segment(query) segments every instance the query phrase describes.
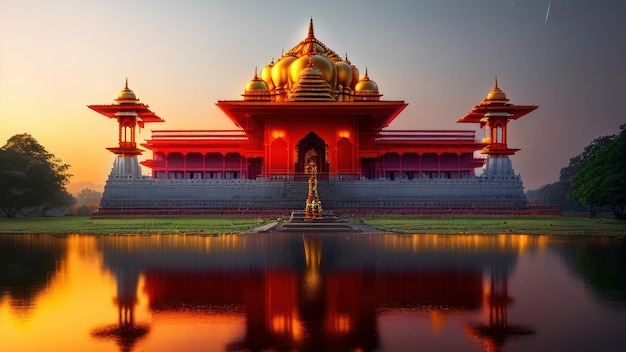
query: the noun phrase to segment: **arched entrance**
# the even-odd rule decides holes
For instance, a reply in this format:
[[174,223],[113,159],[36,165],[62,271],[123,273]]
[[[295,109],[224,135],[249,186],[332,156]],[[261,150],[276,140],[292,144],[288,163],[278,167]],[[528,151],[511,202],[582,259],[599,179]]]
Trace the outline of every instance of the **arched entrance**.
[[327,179],[329,170],[328,153],[328,147],[323,139],[313,132],[310,133],[297,143],[297,160],[295,166],[295,175],[299,181],[302,174],[303,180],[307,179],[304,173],[304,166],[310,158],[314,159],[318,168],[318,179]]

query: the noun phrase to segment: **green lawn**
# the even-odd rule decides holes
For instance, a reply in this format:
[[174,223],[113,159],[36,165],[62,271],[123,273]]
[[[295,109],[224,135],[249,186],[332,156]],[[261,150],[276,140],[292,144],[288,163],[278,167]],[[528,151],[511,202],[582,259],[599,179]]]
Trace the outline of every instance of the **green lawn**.
[[517,234],[590,235],[626,236],[626,221],[621,221],[606,219],[592,219],[577,217],[540,216],[532,217],[505,217],[473,216],[438,217],[424,217],[412,215],[383,215],[381,216],[365,216],[358,219],[351,219],[352,222],[360,222],[382,230],[395,233],[416,234],[457,234],[461,233],[478,234],[504,234],[508,233]]
[[[576,217],[505,217],[473,216],[438,217],[427,217],[411,215],[369,215],[347,218],[351,223],[366,225],[377,230],[376,232],[410,234],[508,234],[587,235],[605,235],[626,237],[626,222],[607,219],[592,219]],[[101,235],[114,234],[188,234],[214,235],[242,233],[271,222],[276,219],[214,217],[200,218],[184,217],[180,218],[170,217],[145,217],[94,219],[87,217],[40,217],[32,218],[0,219],[0,234],[97,234]]]
[[146,217],[94,219],[87,217],[39,217],[33,218],[0,219],[0,234],[18,234],[22,233],[31,234],[131,234],[204,234],[208,235],[240,233],[262,225],[269,221],[257,218],[182,218]]

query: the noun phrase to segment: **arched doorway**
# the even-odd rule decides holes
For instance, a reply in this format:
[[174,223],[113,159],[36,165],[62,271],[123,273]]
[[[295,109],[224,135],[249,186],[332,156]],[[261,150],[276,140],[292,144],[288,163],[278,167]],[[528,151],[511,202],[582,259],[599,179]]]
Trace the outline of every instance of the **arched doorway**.
[[315,160],[318,170],[318,178],[327,178],[329,170],[328,153],[328,147],[323,139],[313,132],[311,132],[298,142],[297,147],[297,160],[295,166],[295,170],[296,176],[304,174],[304,166],[311,157]]

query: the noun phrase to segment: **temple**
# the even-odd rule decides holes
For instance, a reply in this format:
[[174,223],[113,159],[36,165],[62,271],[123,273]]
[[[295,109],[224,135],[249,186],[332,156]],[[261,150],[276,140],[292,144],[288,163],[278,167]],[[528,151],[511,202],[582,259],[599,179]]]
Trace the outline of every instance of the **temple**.
[[537,105],[512,105],[496,81],[488,96],[457,122],[475,124],[485,129],[485,138],[479,141],[474,130],[389,130],[389,126],[408,105],[405,101],[380,99],[383,95],[366,68],[364,74],[345,57],[341,57],[315,37],[312,19],[306,37],[295,46],[270,62],[246,84],[242,100],[219,100],[217,105],[234,123],[233,130],[153,130],[150,138],[140,145],[152,152],[152,158],[140,162],[151,171],[149,176],[142,176],[137,158],[142,151],[135,146],[135,126],[164,121],[149,110],[126,85],[113,104],[88,106],[94,110],[119,122],[119,147],[109,148],[117,157],[106,185],[100,212],[112,214],[134,212],[144,213],[177,212],[197,213],[247,209],[302,209],[307,196],[307,164],[316,164],[319,196],[327,210],[361,210],[392,209],[409,211],[490,210],[521,211],[527,208],[521,177],[514,172],[509,156],[520,150],[507,147],[507,124],[533,111]]

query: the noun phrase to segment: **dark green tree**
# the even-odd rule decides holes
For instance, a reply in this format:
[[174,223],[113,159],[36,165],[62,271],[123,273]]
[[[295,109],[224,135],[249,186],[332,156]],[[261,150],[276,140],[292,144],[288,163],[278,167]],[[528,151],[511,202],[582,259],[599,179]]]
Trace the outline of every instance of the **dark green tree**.
[[[572,196],[572,192],[578,173],[586,167],[589,162],[593,159],[597,152],[610,144],[616,137],[615,135],[597,137],[579,154],[571,158],[568,165],[560,170],[560,174],[559,181],[549,184],[543,186],[537,190],[528,192],[528,199],[539,204],[557,204],[565,211],[577,211],[585,209],[578,199]],[[599,209],[596,206],[594,213]]]
[[71,175],[67,172],[70,166],[66,164],[47,151],[30,134],[19,134],[10,138],[0,150],[0,208],[6,217],[14,217],[20,215],[29,216],[39,211],[44,213],[49,209],[71,205],[76,201],[67,191],[65,187]]
[[626,129],[623,129],[621,133],[608,145],[598,151],[591,161],[587,164],[585,168],[578,173],[572,194],[576,198],[582,203],[590,207],[590,215],[593,217],[598,208],[605,205],[610,207],[613,212],[616,219],[626,219]]

